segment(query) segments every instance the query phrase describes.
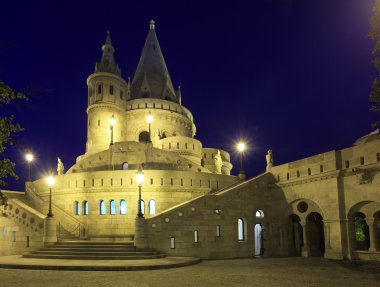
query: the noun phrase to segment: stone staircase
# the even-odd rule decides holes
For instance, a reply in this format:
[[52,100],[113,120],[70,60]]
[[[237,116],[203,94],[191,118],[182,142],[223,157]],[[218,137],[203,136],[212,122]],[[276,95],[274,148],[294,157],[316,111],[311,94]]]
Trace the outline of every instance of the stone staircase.
[[86,260],[131,260],[152,259],[165,258],[166,254],[161,254],[156,251],[148,249],[144,250],[138,249],[133,245],[133,242],[123,243],[99,242],[79,240],[69,240],[58,242],[54,245],[24,254],[23,258],[55,259]]

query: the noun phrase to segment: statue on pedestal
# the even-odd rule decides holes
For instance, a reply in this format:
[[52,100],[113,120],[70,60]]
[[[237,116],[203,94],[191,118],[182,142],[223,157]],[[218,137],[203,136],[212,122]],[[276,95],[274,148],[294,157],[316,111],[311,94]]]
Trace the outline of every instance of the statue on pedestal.
[[273,153],[271,149],[269,150],[268,151],[266,155],[266,160],[267,166],[266,168],[268,172],[272,166],[273,168],[274,162],[273,157]]
[[57,174],[59,175],[63,175],[64,173],[64,166],[60,158],[58,156],[57,160],[58,158],[57,170]]

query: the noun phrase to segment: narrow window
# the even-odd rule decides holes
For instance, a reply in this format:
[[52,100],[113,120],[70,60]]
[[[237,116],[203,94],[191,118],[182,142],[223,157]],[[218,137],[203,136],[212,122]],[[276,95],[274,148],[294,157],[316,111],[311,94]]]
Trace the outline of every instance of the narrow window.
[[123,184],[123,179],[121,177],[120,182],[121,187]]
[[145,204],[144,200],[141,199],[140,203],[141,209],[142,214],[145,214]]
[[287,180],[289,180],[290,176],[288,172],[287,175]]
[[80,206],[78,201],[75,201],[74,204],[74,214],[76,215],[80,215]]
[[208,180],[208,187],[211,188],[211,182],[212,181]]
[[194,180],[190,179],[190,186],[193,186],[193,181]]
[[131,177],[130,182],[131,186],[133,183],[133,179]]
[[364,165],[364,157],[360,157],[360,165]]
[[206,153],[204,153],[204,158],[206,158]]
[[181,177],[181,186],[183,186],[183,179]]
[[199,234],[198,230],[195,230],[194,233],[194,242],[197,243],[199,242]]
[[76,189],[78,187],[78,183],[76,179],[75,184]]
[[245,239],[245,224],[244,219],[240,218],[238,220],[238,241],[244,241]]
[[201,188],[202,185],[202,181],[201,178],[199,182]]
[[216,235],[217,237],[221,237],[221,227],[222,226],[218,225],[216,227]]
[[88,210],[89,212],[88,207],[88,201],[83,201],[83,205],[82,203],[83,207],[83,215],[88,215]]
[[94,186],[94,179],[92,179],[92,186]]
[[173,178],[171,178],[171,185],[173,185]]
[[171,249],[175,249],[175,237],[170,237],[170,247]]
[[169,143],[169,149],[171,149],[171,143]]
[[193,150],[195,150],[195,144],[193,144]]
[[110,213],[111,215],[115,215],[116,213],[116,205],[114,200],[110,200]]
[[101,179],[101,186],[103,186],[103,179]]
[[12,232],[13,236],[13,242],[16,242],[16,231],[14,231]]
[[98,120],[98,126],[100,126],[100,120]]
[[113,179],[111,177],[110,182],[111,187],[113,184]]
[[311,175],[311,168],[308,168],[308,175]]
[[219,185],[217,180],[216,182],[216,186],[218,190],[219,189]]
[[163,185],[163,178],[161,178],[161,185]]
[[323,165],[320,165],[320,171],[322,174],[324,170]]
[[189,144],[185,143],[185,149],[188,149],[188,145]]
[[102,86],[100,83],[98,86],[97,93],[100,94],[102,93]]
[[84,179],[83,181],[83,187],[87,186],[86,185],[86,181]]
[[125,215],[127,211],[127,208],[126,203],[124,199],[123,198],[120,202],[120,213],[121,215]]
[[297,177],[300,177],[300,173],[297,169]]
[[30,238],[29,236],[26,236],[26,247],[29,248],[29,244]]
[[152,200],[149,200],[148,205],[149,214],[153,215],[156,214],[156,203],[154,199],[150,199]]
[[346,160],[345,163],[345,167],[348,168],[350,167],[350,163],[349,160]]
[[377,162],[380,162],[380,153],[377,153]]
[[112,95],[114,94],[114,87],[111,85],[109,88],[109,94]]
[[177,149],[179,149],[179,142],[177,142]]
[[153,185],[153,178],[150,179],[150,184]]
[[102,201],[101,199],[100,204],[100,209],[99,211],[100,215],[105,215],[106,213],[106,205],[103,199]]
[[212,155],[212,159],[214,159],[214,154],[212,153],[211,157]]

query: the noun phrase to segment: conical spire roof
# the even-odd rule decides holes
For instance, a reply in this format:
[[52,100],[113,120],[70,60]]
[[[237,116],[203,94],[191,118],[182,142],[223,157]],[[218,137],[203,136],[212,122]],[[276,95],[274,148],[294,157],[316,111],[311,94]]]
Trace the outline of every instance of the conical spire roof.
[[97,62],[95,66],[95,72],[107,72],[115,74],[119,76],[121,76],[121,71],[119,67],[115,62],[114,57],[114,48],[113,48],[110,36],[110,32],[108,30],[106,40],[102,47],[103,53],[102,57],[99,63]]
[[142,98],[157,98],[172,101],[178,103],[170,76],[159,44],[155,30],[155,24],[153,20],[150,23],[150,27],[140,59],[132,82],[131,99]]

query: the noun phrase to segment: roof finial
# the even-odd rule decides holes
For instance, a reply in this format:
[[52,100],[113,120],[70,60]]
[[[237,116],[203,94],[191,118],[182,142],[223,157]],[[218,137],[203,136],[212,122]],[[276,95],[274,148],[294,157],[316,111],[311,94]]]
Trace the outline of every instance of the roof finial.
[[152,19],[150,22],[150,29],[155,29],[155,21]]

